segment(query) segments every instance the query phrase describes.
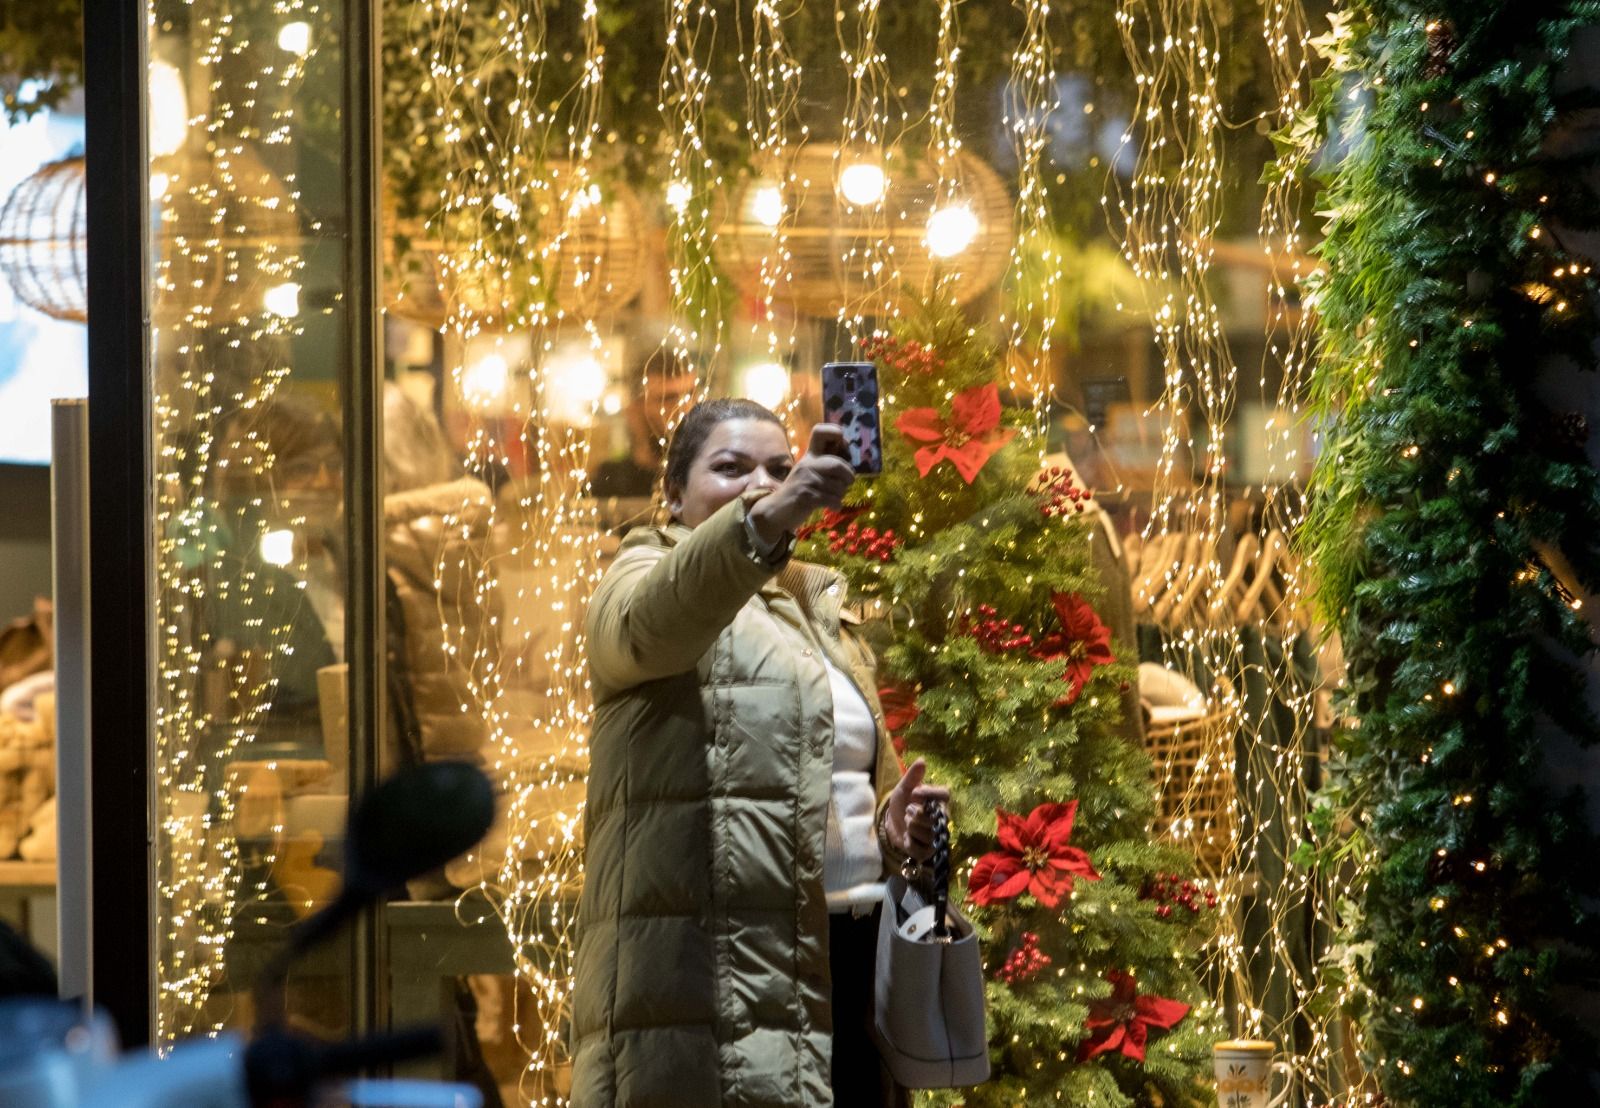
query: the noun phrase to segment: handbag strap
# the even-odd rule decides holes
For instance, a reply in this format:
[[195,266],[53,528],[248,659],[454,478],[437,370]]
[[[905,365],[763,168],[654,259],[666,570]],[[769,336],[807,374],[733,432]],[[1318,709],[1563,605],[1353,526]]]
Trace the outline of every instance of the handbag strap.
[[931,804],[932,840],[933,853],[929,863],[932,887],[932,899],[934,910],[934,937],[948,940],[949,934],[946,919],[949,885],[950,863],[950,836],[947,815],[942,804],[935,802]]

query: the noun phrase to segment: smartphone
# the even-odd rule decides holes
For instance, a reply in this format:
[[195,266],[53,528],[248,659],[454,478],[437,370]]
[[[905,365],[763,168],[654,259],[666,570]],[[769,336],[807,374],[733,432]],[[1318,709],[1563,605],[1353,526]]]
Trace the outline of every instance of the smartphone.
[[876,366],[868,362],[832,362],[824,364],[821,377],[824,421],[838,425],[844,433],[852,466],[859,475],[877,475],[882,471],[882,451],[879,414],[879,390]]

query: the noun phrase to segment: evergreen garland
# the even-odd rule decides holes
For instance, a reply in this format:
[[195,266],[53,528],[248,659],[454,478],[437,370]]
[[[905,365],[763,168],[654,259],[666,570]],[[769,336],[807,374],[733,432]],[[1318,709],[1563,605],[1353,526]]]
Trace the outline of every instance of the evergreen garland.
[[[926,309],[915,319],[897,321],[893,338],[867,350],[881,369],[884,473],[858,485],[860,500],[803,536],[799,556],[837,565],[885,617],[872,622],[890,723],[909,758],[925,758],[930,781],[952,787],[952,903],[959,903],[976,924],[985,955],[994,1077],[981,1087],[933,1094],[928,1102],[976,1107],[1029,1104],[1186,1106],[1213,1103],[1208,1083],[1211,1043],[1226,1034],[1196,977],[1196,950],[1214,923],[1215,906],[1185,876],[1194,863],[1183,851],[1151,841],[1155,801],[1149,757],[1119,730],[1122,691],[1135,679],[1133,643],[1113,642],[1076,598],[1098,606],[1103,585],[1090,559],[1091,519],[1065,473],[1042,472],[1027,413],[986,404],[983,416],[962,422],[971,397],[997,388],[1003,357],[955,309]],[[1067,804],[1076,804],[1069,828],[1009,855],[1029,862],[1040,883],[1017,895],[969,896],[984,884],[985,856],[1004,855],[996,811],[1060,821]],[[948,457],[919,473],[918,450],[973,450],[962,458],[971,482]],[[1149,1041],[1124,1050],[1117,1031],[1137,1021]],[[943,444],[906,432],[936,422],[949,430]]]
[[[1593,0],[1460,0],[1430,4],[1367,0],[1346,11],[1325,45],[1333,63],[1320,85],[1322,122],[1345,152],[1324,195],[1326,274],[1314,290],[1323,346],[1313,388],[1329,434],[1318,466],[1308,538],[1321,569],[1321,605],[1345,638],[1350,711],[1361,723],[1339,741],[1368,870],[1362,915],[1348,936],[1365,987],[1358,1011],[1375,1045],[1377,1076],[1390,1104],[1474,1108],[1594,1103],[1589,1074],[1600,1067],[1594,1034],[1572,1009],[1572,996],[1600,988],[1600,868],[1580,797],[1546,761],[1554,743],[1600,741],[1600,723],[1584,704],[1582,669],[1595,646],[1569,589],[1600,586],[1600,482],[1585,456],[1587,427],[1542,399],[1541,375],[1593,369],[1599,332],[1593,264],[1567,247],[1571,231],[1596,227],[1600,204],[1582,175],[1594,159],[1564,152],[1556,138],[1568,112],[1595,105],[1590,93],[1562,93],[1559,77],[1575,31],[1600,19]],[[1308,167],[1314,142],[1278,170]]]

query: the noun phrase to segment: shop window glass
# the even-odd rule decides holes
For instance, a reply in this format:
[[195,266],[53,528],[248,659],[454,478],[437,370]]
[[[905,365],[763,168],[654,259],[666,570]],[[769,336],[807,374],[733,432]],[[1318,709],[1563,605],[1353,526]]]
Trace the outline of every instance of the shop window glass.
[[[150,7],[149,178],[152,275],[151,363],[154,575],[157,1032],[160,1041],[252,1024],[254,980],[293,925],[337,892],[340,841],[347,804],[349,742],[344,723],[348,590],[344,456],[346,343],[341,9],[338,5],[156,2]],[[297,968],[290,989],[290,1020],[333,1036],[351,1026],[348,946],[322,947]]]

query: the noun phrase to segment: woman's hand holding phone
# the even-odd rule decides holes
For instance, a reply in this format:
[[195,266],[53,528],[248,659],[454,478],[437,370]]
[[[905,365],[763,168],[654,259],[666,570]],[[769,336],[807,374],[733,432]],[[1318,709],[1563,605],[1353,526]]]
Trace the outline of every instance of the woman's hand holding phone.
[[757,501],[750,509],[750,522],[764,543],[777,544],[804,525],[817,510],[838,509],[857,475],[849,459],[849,454],[843,433],[839,427],[826,423],[813,426],[806,453],[798,460],[782,484],[770,494]]

